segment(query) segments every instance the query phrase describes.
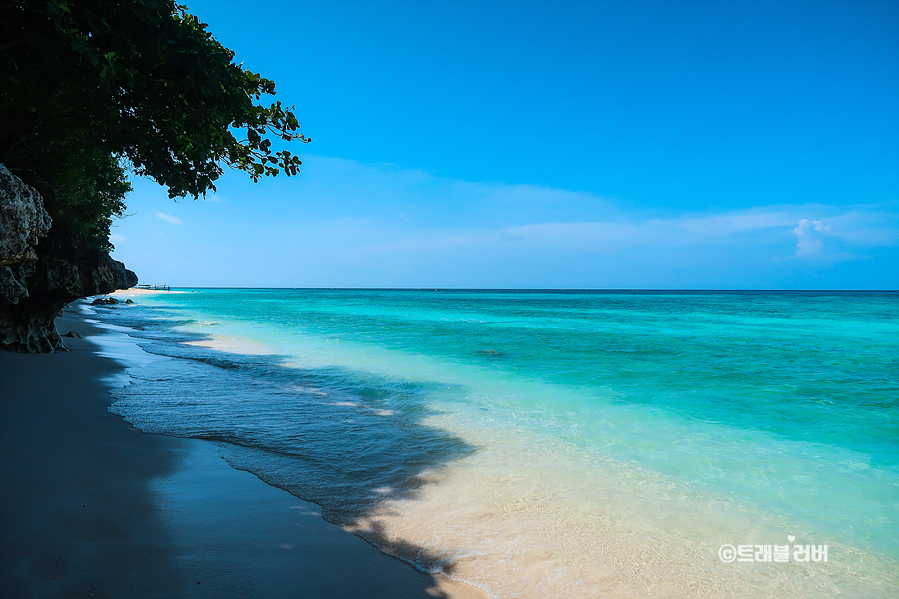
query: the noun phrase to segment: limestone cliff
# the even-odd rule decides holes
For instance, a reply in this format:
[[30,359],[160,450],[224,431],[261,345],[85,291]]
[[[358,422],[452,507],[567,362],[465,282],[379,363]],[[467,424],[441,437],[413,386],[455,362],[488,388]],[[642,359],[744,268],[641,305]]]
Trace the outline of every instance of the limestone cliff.
[[137,284],[137,276],[120,262],[112,259],[106,252],[91,245],[84,237],[61,222],[54,223],[46,211],[40,194],[0,165],[0,348],[26,352],[49,352],[66,348],[55,327],[54,319],[64,304],[79,298],[131,287]]

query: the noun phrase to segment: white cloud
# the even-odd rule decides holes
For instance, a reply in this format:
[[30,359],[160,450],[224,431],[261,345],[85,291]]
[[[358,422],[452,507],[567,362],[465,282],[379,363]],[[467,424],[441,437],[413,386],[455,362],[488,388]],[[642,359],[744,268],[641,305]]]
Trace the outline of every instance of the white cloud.
[[169,223],[174,224],[183,224],[183,222],[180,218],[173,216],[168,215],[158,211],[155,212],[158,219],[163,220]]
[[[567,222],[547,222],[501,227],[407,226],[376,219],[334,222],[317,232],[330,231],[330,239],[320,238],[319,244],[335,243],[365,261],[373,271],[404,265],[413,271],[416,264],[434,260],[448,267],[462,265],[472,273],[490,263],[512,271],[516,263],[554,264],[549,270],[562,271],[591,263],[597,269],[622,268],[622,281],[634,273],[651,272],[659,279],[665,269],[686,276],[719,268],[734,273],[735,280],[751,269],[761,272],[769,268],[791,269],[785,264],[794,260],[796,268],[827,268],[835,264],[871,259],[876,251],[899,247],[899,227],[883,215],[891,213],[892,206],[851,206],[799,205],[760,207],[747,210],[705,214],[688,213],[670,218],[646,218],[643,214],[620,212],[603,221]],[[821,218],[802,218],[812,212]],[[772,286],[761,279],[755,285]],[[710,280],[712,286],[724,284]]]
[[[159,228],[141,228],[139,219],[122,221],[120,232],[130,239],[119,255],[139,266],[136,251],[142,246],[171,254],[168,262],[142,257],[147,273],[184,271],[183,281],[228,285],[348,286],[671,287],[722,287],[793,288],[804,285],[894,287],[897,276],[889,266],[899,251],[899,201],[849,205],[817,204],[762,204],[738,210],[657,210],[593,193],[527,185],[462,181],[425,172],[333,159],[311,161],[307,176],[296,181],[272,180],[259,187],[228,186],[228,211],[199,203],[178,205],[179,212],[195,209],[215,214],[215,227],[208,217],[191,223],[191,236],[180,236],[157,248]],[[166,198],[161,191],[151,204],[138,207],[148,215]],[[246,274],[237,279],[231,264],[245,264]],[[171,223],[181,221],[156,211],[156,217]]]
[[800,257],[805,257],[815,255],[820,253],[823,247],[823,241],[820,234],[831,232],[831,227],[824,224],[819,220],[800,219],[798,226],[793,229],[793,233],[797,236],[797,248],[795,256]]
[[[863,258],[858,250],[899,246],[899,227],[895,226],[897,202],[874,205],[837,206],[820,204],[757,205],[751,208],[716,213],[692,211],[662,217],[648,209],[638,209],[600,195],[532,185],[463,181],[422,171],[401,169],[390,165],[367,165],[347,160],[317,158],[317,179],[304,199],[306,207],[314,195],[331,209],[345,208],[365,220],[365,230],[350,238],[358,245],[375,252],[483,249],[496,242],[566,251],[614,252],[619,249],[656,249],[664,251],[680,248],[718,247],[768,253],[768,259],[814,256]],[[383,217],[389,206],[404,217],[401,224],[387,222]]]
[[869,248],[874,247],[896,247],[899,243],[899,213],[894,205],[888,205],[884,207],[876,206],[864,206],[850,207],[847,212],[833,215],[828,217],[828,233],[854,246]]
[[114,243],[121,243],[127,241],[127,239],[125,236],[117,234],[111,234],[109,237],[110,242]]

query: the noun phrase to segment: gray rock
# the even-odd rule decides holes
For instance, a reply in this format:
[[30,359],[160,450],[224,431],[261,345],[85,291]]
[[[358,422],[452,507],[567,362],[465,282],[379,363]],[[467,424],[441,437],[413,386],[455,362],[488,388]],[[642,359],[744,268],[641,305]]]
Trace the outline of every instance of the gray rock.
[[79,298],[111,292],[132,287],[138,283],[137,276],[120,262],[114,260],[104,251],[95,247],[82,235],[64,223],[52,223],[44,208],[39,193],[0,165],[0,204],[3,208],[0,249],[0,348],[25,352],[50,352],[66,348],[56,329],[54,319],[65,304]]
[[11,174],[5,166],[0,165],[0,266],[33,264],[38,259],[35,249],[40,239],[47,235],[52,225],[52,219],[44,208],[43,198],[35,189],[25,184],[17,177]]
[[102,298],[97,298],[92,301],[90,305],[112,305],[120,303],[116,298],[110,297],[100,297]]

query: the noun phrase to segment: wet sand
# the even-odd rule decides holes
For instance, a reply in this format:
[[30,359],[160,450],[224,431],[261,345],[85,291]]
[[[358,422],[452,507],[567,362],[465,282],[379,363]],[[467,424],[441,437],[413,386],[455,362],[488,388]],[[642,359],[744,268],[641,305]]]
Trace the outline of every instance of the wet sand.
[[473,599],[485,597],[475,588],[423,573],[382,553],[355,536],[322,520],[318,506],[301,500],[225,463],[215,443],[142,433],[106,410],[111,401],[104,378],[123,372],[117,361],[98,355],[89,337],[101,331],[67,310],[57,323],[61,334],[77,330],[84,338],[64,338],[72,351],[31,356],[0,351],[0,537],[0,588],[4,597],[35,598],[65,597],[330,598],[434,598]]

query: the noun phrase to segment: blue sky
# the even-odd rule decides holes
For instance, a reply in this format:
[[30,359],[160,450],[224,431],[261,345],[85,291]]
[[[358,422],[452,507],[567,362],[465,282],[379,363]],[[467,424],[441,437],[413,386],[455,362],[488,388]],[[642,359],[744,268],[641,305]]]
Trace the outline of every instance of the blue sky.
[[140,179],[128,200],[130,216],[115,223],[115,253],[147,283],[206,286],[700,288],[899,288],[899,1],[810,2],[268,2],[264,13],[243,2],[188,1],[188,6],[247,67],[277,81],[278,99],[295,105],[304,131],[314,142],[303,147],[303,174],[253,184],[240,174],[227,172],[207,200],[171,202],[157,185]]

